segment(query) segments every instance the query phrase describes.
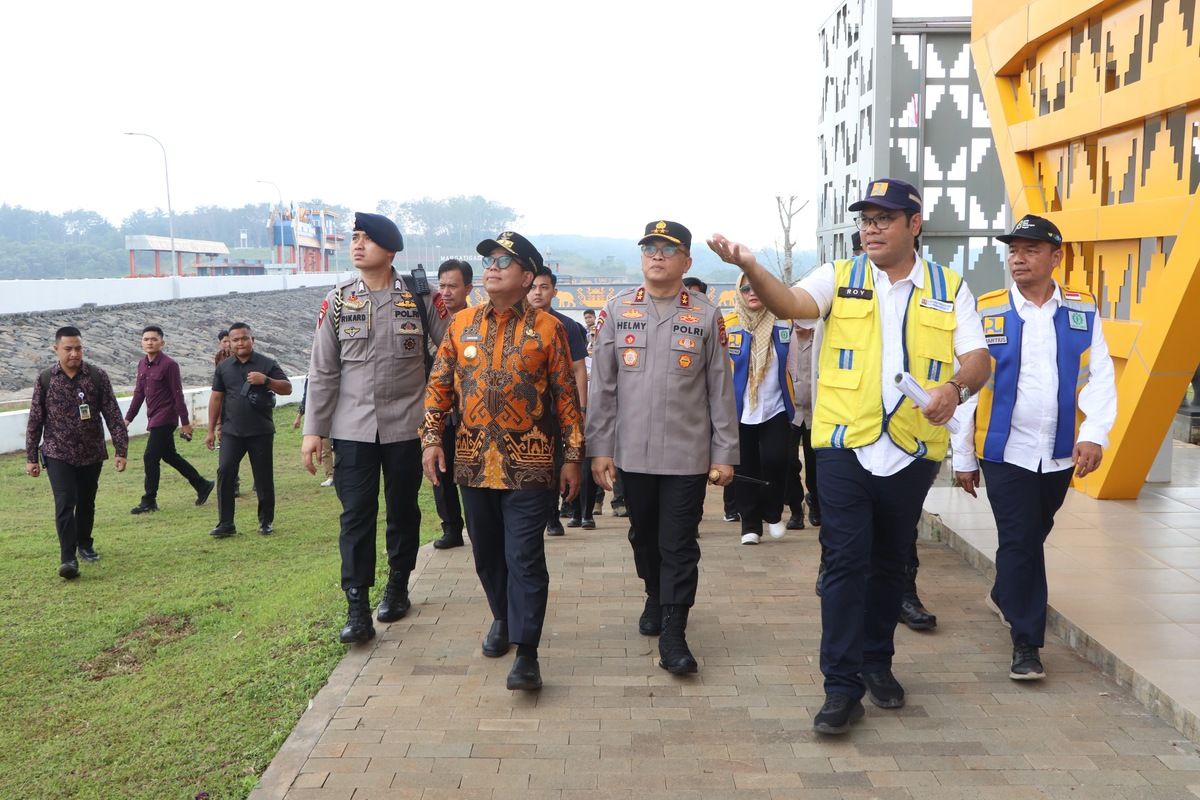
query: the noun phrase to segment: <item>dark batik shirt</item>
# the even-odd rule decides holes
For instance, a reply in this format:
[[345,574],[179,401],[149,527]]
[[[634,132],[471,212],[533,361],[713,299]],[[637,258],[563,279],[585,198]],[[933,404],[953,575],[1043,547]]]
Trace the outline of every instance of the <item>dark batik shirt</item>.
[[[108,457],[102,419],[108,424],[117,457],[127,457],[128,439],[127,429],[108,377],[104,370],[84,362],[74,378],[69,377],[58,363],[54,365],[44,399],[40,379],[35,383],[27,427],[26,454],[28,463],[36,463],[39,441],[46,456],[77,466],[85,466],[102,462]],[[80,419],[80,407],[84,403],[90,408],[90,419]]]
[[128,423],[135,418],[144,400],[147,408],[147,429],[176,425],[176,420],[181,425],[187,425],[190,421],[189,412],[184,398],[180,370],[177,362],[160,352],[152,362],[145,356],[138,364],[136,382],[133,397],[125,418]]

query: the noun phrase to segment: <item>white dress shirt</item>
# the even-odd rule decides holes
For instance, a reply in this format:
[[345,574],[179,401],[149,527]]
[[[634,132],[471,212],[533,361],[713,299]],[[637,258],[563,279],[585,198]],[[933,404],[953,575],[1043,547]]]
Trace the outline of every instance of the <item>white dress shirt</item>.
[[[767,362],[764,368],[758,390],[757,404],[752,406],[750,402],[751,385],[748,379],[743,396],[743,411],[740,420],[741,424],[754,425],[763,423],[786,410],[778,377],[778,364],[774,341],[772,341]],[[749,346],[747,337],[744,346]]]
[[[1072,457],[1057,459],[1052,457],[1058,418],[1058,396],[1057,342],[1053,319],[1063,301],[1060,287],[1055,282],[1052,297],[1040,307],[1029,300],[1014,285],[1010,290],[1011,304],[1022,320],[1020,368],[1009,436],[1004,450],[1004,462],[1032,471],[1053,472],[1073,468]],[[1078,405],[1085,417],[1077,439],[1107,447],[1109,433],[1116,416],[1115,372],[1103,332],[1101,320],[1098,313],[1093,319],[1088,382],[1079,395]],[[955,471],[970,472],[979,469],[974,446],[976,397],[958,409],[959,431],[953,438],[953,463]]]
[[[881,310],[881,322],[883,351],[881,376],[883,407],[890,413],[905,399],[894,383],[895,376],[904,370],[903,337],[904,318],[912,291],[923,287],[926,274],[925,261],[914,253],[915,262],[908,276],[892,284],[886,273],[871,263],[877,307]],[[956,323],[953,338],[955,357],[987,346],[973,296],[963,279],[954,300]],[[873,475],[884,477],[895,474],[910,464],[915,458],[897,447],[885,432],[875,443],[854,450],[862,467]],[[809,293],[817,304],[822,319],[828,316],[836,289],[836,277],[833,263],[826,263],[795,284]]]

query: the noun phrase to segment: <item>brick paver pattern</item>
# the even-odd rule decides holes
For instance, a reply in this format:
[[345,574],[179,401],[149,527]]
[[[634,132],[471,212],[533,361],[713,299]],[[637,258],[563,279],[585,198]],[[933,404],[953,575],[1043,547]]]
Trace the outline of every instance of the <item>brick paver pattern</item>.
[[895,673],[907,690],[907,706],[894,712],[867,706],[867,716],[844,737],[821,737],[811,732],[811,718],[824,700],[819,668],[820,610],[813,588],[819,548],[813,528],[753,547],[738,544],[738,525],[720,522],[719,491],[710,491],[702,533],[701,581],[687,636],[700,664],[699,676],[676,678],[657,667],[657,642],[636,632],[643,597],[626,542],[626,520],[600,516],[598,530],[546,540],[552,590],[540,656],[545,686],[539,693],[509,692],[504,683],[512,658],[485,659],[479,646],[490,620],[468,547],[429,554],[412,588],[411,616],[382,630],[369,658],[286,792],[288,800],[507,798],[556,800],[737,798],[743,800],[872,798],[938,800],[1058,798],[1151,800],[1200,797],[1200,759],[1196,747],[1054,638],[1042,653],[1049,678],[1025,685],[1007,679],[1011,647],[1007,632],[981,602],[989,583],[946,546],[922,543],[920,592],[940,623],[932,634],[898,630]]

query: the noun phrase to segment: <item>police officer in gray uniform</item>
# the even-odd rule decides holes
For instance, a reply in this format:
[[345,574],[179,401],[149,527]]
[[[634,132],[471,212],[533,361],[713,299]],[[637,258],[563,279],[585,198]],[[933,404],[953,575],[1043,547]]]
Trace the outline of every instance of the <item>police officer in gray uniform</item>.
[[323,301],[318,317],[309,371],[302,455],[306,468],[315,474],[314,458],[320,463],[320,437],[331,437],[335,460],[334,485],[343,508],[340,520],[341,584],[348,601],[348,620],[339,637],[343,643],[366,641],[375,636],[367,594],[375,579],[379,474],[383,474],[387,524],[385,537],[390,575],[377,611],[378,621],[386,623],[401,619],[409,611],[408,582],[419,547],[420,513],[417,500],[422,471],[418,429],[423,417],[423,400],[432,343],[439,343],[448,325],[448,313],[438,294],[430,292],[423,275],[401,276],[391,267],[395,254],[404,248],[399,228],[385,216],[356,212],[350,255],[359,275],[335,286]]
[[685,290],[681,279],[691,265],[691,233],[679,223],[661,220],[649,223],[640,244],[645,284],[612,298],[598,318],[586,434],[595,482],[610,491],[619,468],[632,527],[630,537],[637,572],[645,583],[647,597],[638,628],[643,635],[659,635],[660,666],[675,674],[694,673],[698,668],[685,639],[687,619],[696,594],[700,553],[697,531],[707,483],[730,484],[739,455],[738,422],[722,312],[705,296]]

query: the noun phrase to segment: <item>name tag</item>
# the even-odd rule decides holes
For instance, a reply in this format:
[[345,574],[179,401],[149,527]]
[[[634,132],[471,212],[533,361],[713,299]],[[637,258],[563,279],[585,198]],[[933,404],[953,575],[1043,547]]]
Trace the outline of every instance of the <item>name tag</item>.
[[854,299],[863,299],[868,300],[873,298],[873,290],[864,288],[850,287],[839,287],[837,294],[840,297]]
[[923,307],[930,308],[944,312],[951,312],[955,309],[952,302],[938,300],[934,298],[922,298],[919,303]]
[[461,341],[466,342],[479,342],[483,340],[480,334],[464,333],[461,337]]
[[995,336],[988,336],[984,338],[987,345],[1000,345],[1007,344],[1008,340],[1006,335],[999,335]]
[[90,404],[84,403],[79,406],[79,411],[80,419],[85,421],[91,419]]

